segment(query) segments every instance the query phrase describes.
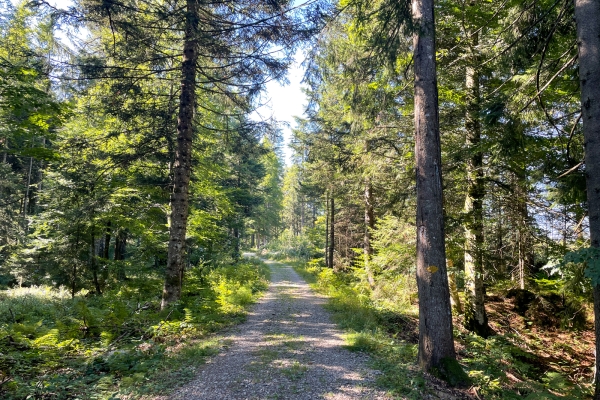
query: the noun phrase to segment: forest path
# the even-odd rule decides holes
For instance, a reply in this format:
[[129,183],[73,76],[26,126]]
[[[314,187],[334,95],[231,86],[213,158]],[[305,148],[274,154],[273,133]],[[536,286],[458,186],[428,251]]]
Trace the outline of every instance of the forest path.
[[217,400],[262,399],[391,399],[385,392],[376,389],[374,383],[376,372],[365,366],[368,359],[366,355],[345,350],[341,331],[331,322],[329,314],[323,307],[325,299],[312,291],[307,284],[291,267],[264,260],[271,267],[271,283],[268,291],[252,309],[246,322],[232,329],[224,339],[231,345],[212,359],[201,369],[196,379],[176,392],[171,399],[213,399]]

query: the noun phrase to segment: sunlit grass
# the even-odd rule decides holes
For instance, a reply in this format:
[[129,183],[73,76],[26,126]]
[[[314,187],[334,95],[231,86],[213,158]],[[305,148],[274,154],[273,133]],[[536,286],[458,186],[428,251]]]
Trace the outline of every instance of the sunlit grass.
[[79,292],[72,300],[70,290],[45,286],[12,289],[0,291],[0,383],[0,399],[46,398],[112,398],[123,396],[131,398],[147,395],[165,394],[194,377],[197,369],[204,359],[227,345],[209,334],[232,324],[241,322],[245,317],[245,310],[268,285],[268,267],[256,261],[245,261],[239,264],[215,269],[192,269],[186,273],[186,283],[182,299],[169,310],[160,311],[161,278],[156,276],[146,276],[142,279],[132,276],[123,284],[105,291],[102,296],[91,296],[85,292]]

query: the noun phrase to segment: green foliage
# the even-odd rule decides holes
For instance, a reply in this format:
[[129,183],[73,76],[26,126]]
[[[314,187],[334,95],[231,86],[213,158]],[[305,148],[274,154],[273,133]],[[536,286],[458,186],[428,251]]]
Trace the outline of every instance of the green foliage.
[[199,361],[216,352],[220,344],[206,335],[242,319],[246,308],[268,285],[268,268],[258,261],[248,260],[235,264],[211,269],[196,267],[186,273],[187,286],[182,300],[168,311],[159,312],[161,277],[146,273],[135,276],[105,292],[103,296],[90,296],[83,290],[72,299],[69,291],[63,288],[58,290],[47,286],[9,289],[0,292],[0,370],[7,381],[0,388],[0,398],[17,399],[29,397],[94,397],[103,398],[164,393],[192,378]]
[[518,345],[520,338],[515,335],[498,335],[486,339],[470,334],[458,334],[457,339],[466,344],[465,356],[461,361],[467,365],[468,373],[470,377],[480,389],[480,393],[488,398],[495,399],[515,399],[524,397],[534,399],[555,399],[564,398],[553,393],[559,393],[570,398],[585,398],[585,391],[567,380],[564,375],[554,372],[541,370],[537,356],[524,350]]
[[377,251],[372,260],[375,268],[380,271],[413,272],[415,268],[416,247],[414,235],[414,227],[410,224],[393,215],[389,214],[378,220],[376,227],[373,233],[372,247]]
[[264,272],[259,269],[257,265],[248,264],[239,265],[234,268],[220,268],[212,270],[207,277],[216,296],[216,303],[220,305],[222,313],[239,313],[248,305],[254,301],[256,293],[266,289],[268,285],[267,281],[263,278]]
[[277,239],[271,241],[267,247],[270,251],[283,259],[287,258],[308,260],[321,252],[321,250],[317,248],[315,244],[311,239],[311,234],[303,234],[295,235],[291,230],[287,229],[281,233]]
[[592,286],[596,286],[600,285],[600,248],[592,247],[586,247],[566,254],[564,258],[564,263],[584,264],[586,268],[584,273],[585,277],[591,279]]

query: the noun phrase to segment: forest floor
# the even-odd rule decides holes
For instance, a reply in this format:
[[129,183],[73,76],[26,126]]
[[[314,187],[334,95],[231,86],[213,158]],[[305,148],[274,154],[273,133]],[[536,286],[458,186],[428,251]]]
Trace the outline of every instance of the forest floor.
[[[551,376],[558,373],[573,383],[585,388],[590,386],[593,379],[593,371],[595,359],[594,351],[595,337],[593,323],[593,314],[591,310],[581,310],[588,316],[583,329],[560,329],[559,327],[540,324],[540,320],[547,320],[547,312],[533,311],[524,315],[518,312],[519,306],[514,298],[507,298],[503,295],[491,295],[486,297],[486,309],[491,327],[496,333],[505,337],[513,337],[513,343],[518,345],[523,352],[516,358],[526,362],[534,368],[536,374]],[[519,384],[526,379],[515,370],[504,373],[513,386]],[[455,325],[459,325],[463,321],[456,321]]]
[[363,352],[353,352],[345,348],[342,332],[331,322],[329,313],[323,307],[326,301],[324,297],[313,292],[305,281],[289,266],[267,261],[271,269],[271,285],[267,292],[250,313],[246,322],[231,329],[226,338],[227,348],[210,360],[201,369],[196,379],[177,391],[171,398],[180,399],[392,399],[389,395],[375,384],[378,372],[368,367],[368,358]]

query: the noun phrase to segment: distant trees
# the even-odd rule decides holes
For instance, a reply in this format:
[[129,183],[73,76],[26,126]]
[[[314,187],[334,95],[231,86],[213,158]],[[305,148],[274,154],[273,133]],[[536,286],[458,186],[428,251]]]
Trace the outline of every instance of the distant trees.
[[[84,12],[79,18],[103,29],[108,26],[106,47],[106,52],[114,57],[115,65],[107,64],[96,56],[92,56],[94,63],[85,63],[101,79],[108,75],[127,88],[137,87],[139,80],[168,79],[179,83],[171,86],[170,96],[179,98],[176,117],[177,137],[172,142],[171,190],[169,227],[170,233],[162,308],[179,299],[185,262],[186,235],[189,205],[189,187],[192,174],[192,151],[199,126],[214,130],[206,120],[205,114],[227,119],[246,129],[247,121],[241,121],[239,117],[250,112],[256,95],[267,80],[281,77],[297,45],[308,38],[319,21],[317,12],[314,19],[306,20],[287,2],[221,2],[206,4],[191,0],[183,2],[178,6],[160,1],[149,2],[139,7],[136,3],[103,4],[93,1],[82,2]],[[217,110],[199,100],[201,94],[221,99],[222,104],[231,104],[231,110]],[[239,243],[239,222],[235,222],[232,232],[235,243]],[[178,61],[179,54],[172,43],[180,43],[184,59]],[[74,9],[64,14],[69,16],[78,14]],[[315,9],[311,7],[305,11],[309,13]],[[228,126],[216,128],[230,130]],[[145,71],[143,64],[151,69]],[[201,116],[194,117],[197,110]]]
[[[0,263],[7,264],[15,250],[24,244],[27,236],[31,231],[30,221],[41,209],[40,198],[44,167],[57,156],[48,146],[68,114],[68,106],[56,98],[51,91],[51,83],[47,75],[52,68],[47,59],[53,52],[52,46],[51,23],[50,19],[43,19],[34,27],[31,21],[37,16],[23,4],[15,8],[7,7],[7,12],[1,21],[0,46]],[[5,270],[1,275],[8,275]]]

